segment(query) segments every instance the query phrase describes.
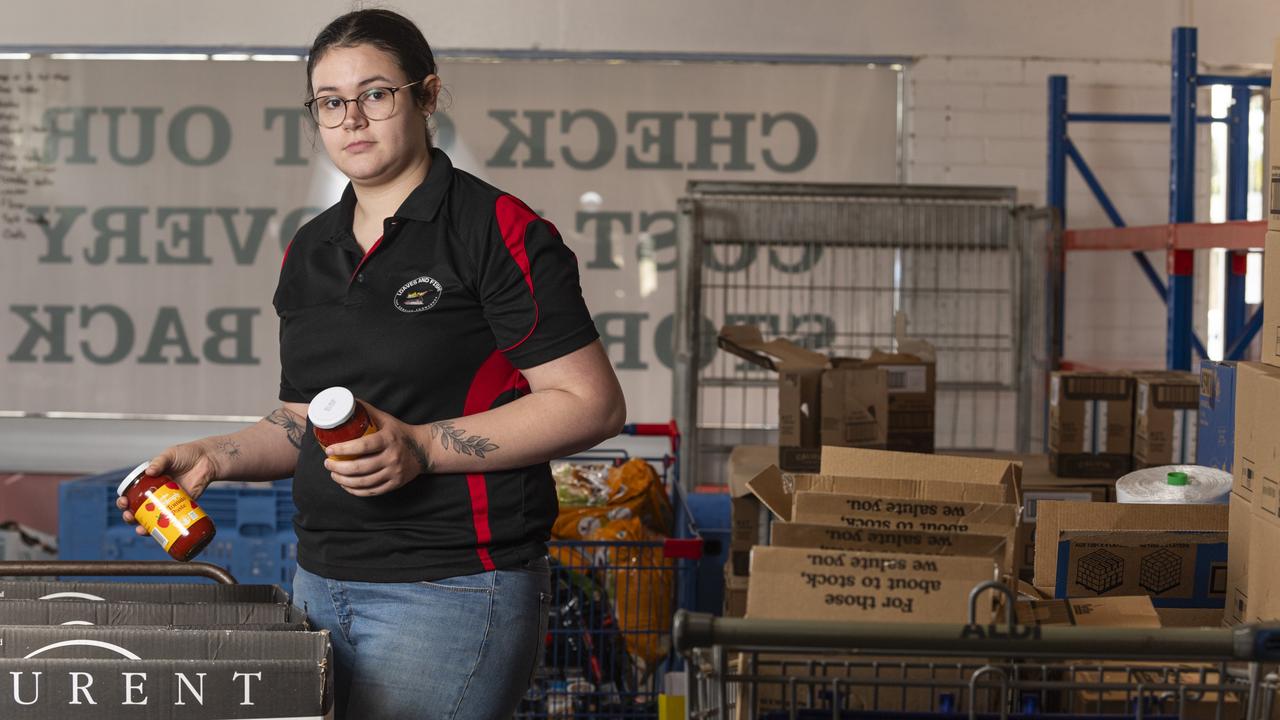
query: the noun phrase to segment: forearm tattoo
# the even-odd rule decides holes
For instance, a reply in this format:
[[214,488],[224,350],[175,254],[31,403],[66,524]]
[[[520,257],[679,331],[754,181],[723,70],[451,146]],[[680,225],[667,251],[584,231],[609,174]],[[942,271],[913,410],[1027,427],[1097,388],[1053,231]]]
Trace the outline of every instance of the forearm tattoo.
[[456,427],[452,421],[442,421],[431,424],[430,429],[432,440],[438,438],[443,449],[464,455],[485,458],[487,453],[497,450],[499,446],[488,438],[475,435],[468,435],[466,430]]
[[427,455],[426,449],[419,441],[409,438],[404,439],[406,448],[417,461],[420,466],[420,472],[427,473],[432,471],[432,464]]
[[265,419],[269,422],[283,428],[290,443],[300,451],[305,430],[305,425],[298,422],[294,414],[283,408],[278,408],[268,415]]
[[229,457],[238,457],[240,454],[240,444],[233,441],[219,441],[216,446],[216,449]]

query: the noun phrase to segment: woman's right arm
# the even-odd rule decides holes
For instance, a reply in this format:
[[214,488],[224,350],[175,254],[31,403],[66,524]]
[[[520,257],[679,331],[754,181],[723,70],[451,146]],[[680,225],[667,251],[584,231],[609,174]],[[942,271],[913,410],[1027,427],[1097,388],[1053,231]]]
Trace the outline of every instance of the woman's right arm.
[[[306,429],[307,404],[285,403],[253,425],[229,434],[208,437],[170,447],[152,459],[145,474],[152,475],[167,474],[180,484],[193,498],[199,498],[209,483],[217,480],[268,481],[289,477],[295,472],[298,456]],[[122,497],[117,502],[126,522],[133,523],[134,519]]]

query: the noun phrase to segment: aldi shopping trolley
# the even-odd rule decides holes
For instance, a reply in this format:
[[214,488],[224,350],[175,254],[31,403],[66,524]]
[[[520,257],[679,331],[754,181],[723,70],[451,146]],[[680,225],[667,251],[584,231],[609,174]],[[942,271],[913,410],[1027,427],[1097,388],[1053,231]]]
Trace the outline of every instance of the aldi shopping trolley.
[[[678,607],[692,607],[695,566],[702,553],[702,541],[686,507],[678,479],[680,435],[674,421],[666,424],[635,424],[626,426],[618,439],[566,461],[586,466],[619,468],[638,459],[648,463],[661,483],[670,506],[672,531],[667,537],[618,535],[603,539],[555,540],[548,544],[552,563],[552,593],[548,634],[545,638],[545,656],[516,717],[522,718],[655,718],[665,674],[680,669],[681,658],[670,650],[672,617]],[[630,507],[602,507],[590,518],[596,525],[632,512]],[[649,447],[636,452],[646,437]],[[583,531],[583,537],[600,537]]]
[[970,622],[964,625],[732,619],[680,611],[675,619],[674,644],[687,661],[689,719],[872,718],[1124,718],[1147,719],[1181,718],[1248,719],[1270,718],[1278,678],[1265,670],[1280,657],[1280,626],[1259,625],[1209,629],[1058,626],[1016,626],[1010,590],[997,586],[1008,602],[1005,625],[974,623],[979,594],[994,582],[977,587],[970,598]]

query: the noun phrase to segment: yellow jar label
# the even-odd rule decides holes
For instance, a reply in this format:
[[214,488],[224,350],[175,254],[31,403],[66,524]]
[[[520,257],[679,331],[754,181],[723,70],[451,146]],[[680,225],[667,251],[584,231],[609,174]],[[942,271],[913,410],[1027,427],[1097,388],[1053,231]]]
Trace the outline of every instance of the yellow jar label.
[[206,513],[175,483],[167,483],[144,493],[145,501],[134,514],[138,522],[167,552],[178,539],[190,534],[190,528],[202,518],[206,517]]

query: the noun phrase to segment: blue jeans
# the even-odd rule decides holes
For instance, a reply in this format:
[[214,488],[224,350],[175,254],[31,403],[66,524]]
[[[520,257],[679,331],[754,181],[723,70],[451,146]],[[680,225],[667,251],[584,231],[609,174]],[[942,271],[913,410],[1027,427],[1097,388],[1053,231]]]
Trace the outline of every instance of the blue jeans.
[[541,557],[520,568],[418,583],[373,583],[330,580],[298,568],[294,580],[294,603],[305,610],[313,627],[330,631],[335,661],[335,720],[406,720],[410,719],[491,720],[511,718],[528,687],[540,658],[547,627],[550,597],[550,575],[547,560]]

